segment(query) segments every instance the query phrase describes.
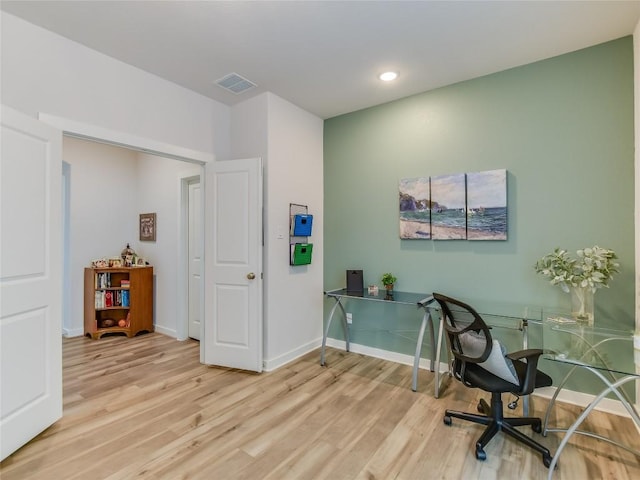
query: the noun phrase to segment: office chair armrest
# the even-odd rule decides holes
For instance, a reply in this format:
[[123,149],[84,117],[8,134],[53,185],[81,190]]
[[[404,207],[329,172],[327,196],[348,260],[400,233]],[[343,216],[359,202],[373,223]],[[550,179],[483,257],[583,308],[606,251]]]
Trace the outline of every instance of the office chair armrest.
[[[543,353],[544,353],[542,349],[527,349],[523,350],[514,352],[504,355],[508,358],[512,360],[528,359],[533,356],[538,357]],[[537,363],[537,357],[536,360]]]
[[535,383],[538,361],[540,356],[544,351],[540,349],[529,349],[510,353],[504,356],[513,361],[526,360],[526,369],[525,376],[521,384],[521,390],[518,394],[525,395],[532,393],[535,388]]

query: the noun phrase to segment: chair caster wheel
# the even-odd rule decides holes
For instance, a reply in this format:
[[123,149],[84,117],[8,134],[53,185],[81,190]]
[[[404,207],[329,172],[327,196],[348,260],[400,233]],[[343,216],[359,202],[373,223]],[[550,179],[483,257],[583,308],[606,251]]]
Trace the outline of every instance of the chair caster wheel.
[[482,402],[478,402],[477,407],[477,411],[482,414],[485,414],[484,408]]
[[485,461],[487,457],[485,452],[482,448],[478,447],[476,447],[476,450],[475,455],[478,460]]
[[445,415],[443,419],[443,423],[448,426],[451,426],[452,424],[452,418],[450,416],[446,415]]
[[532,424],[531,426],[532,430],[536,433],[540,433],[542,432],[542,428],[541,421],[538,420],[538,421]]
[[[553,457],[549,455],[543,454],[543,463],[546,468],[549,468],[553,460]],[[557,469],[558,467],[558,463],[556,463],[555,468]]]

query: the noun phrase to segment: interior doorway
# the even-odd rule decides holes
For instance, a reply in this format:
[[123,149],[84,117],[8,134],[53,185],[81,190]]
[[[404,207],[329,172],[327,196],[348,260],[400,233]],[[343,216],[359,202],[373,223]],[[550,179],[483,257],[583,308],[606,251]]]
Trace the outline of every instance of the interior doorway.
[[[187,263],[187,256],[180,255],[182,238],[176,234],[182,223],[188,224],[188,218],[183,220],[179,200],[179,183],[184,178],[190,178],[191,183],[198,183],[203,174],[205,164],[213,160],[213,156],[169,145],[163,145],[126,135],[41,114],[40,119],[61,129],[66,141],[79,139],[98,147],[126,149],[134,156],[146,157],[146,173],[140,177],[140,189],[148,189],[145,196],[149,197],[149,186],[157,183],[155,178],[148,178],[149,170],[156,170],[153,162],[157,160],[159,166],[173,163],[172,178],[159,196],[158,204],[164,202],[164,207],[172,209],[174,227],[167,220],[167,212],[159,217],[159,240],[154,243],[139,243],[142,252],[154,250],[154,258],[164,262],[154,283],[159,287],[155,294],[166,299],[170,291],[171,303],[170,308],[162,308],[165,318],[170,318],[173,323],[168,326],[166,322],[155,330],[179,339],[187,338],[187,310],[181,308],[184,299],[189,298],[188,284],[181,277],[181,263]],[[90,183],[90,188],[95,188],[99,183],[112,185],[109,197],[99,196],[91,215],[107,219],[129,217],[126,238],[122,235],[123,241],[128,241],[129,236],[138,236],[138,214],[155,210],[155,204],[151,206],[131,203],[131,208],[114,208],[114,199],[121,196],[131,200],[132,196],[118,187],[112,178],[122,178],[115,174],[108,173],[110,165],[103,163],[95,179],[89,182],[75,166],[65,167],[62,183],[67,185],[61,202],[72,205],[66,224],[73,218],[73,206],[75,202],[82,202],[82,198],[70,196],[70,186],[73,182],[77,184]],[[69,236],[65,237],[63,256],[71,272],[84,270],[94,258],[102,258],[102,252],[107,255],[119,254],[122,247],[119,242],[111,241],[108,249],[102,245],[99,256],[80,255],[82,264],[78,265],[68,264],[69,252],[77,248],[80,243],[100,243],[98,239],[110,229],[106,222],[83,241],[69,241]],[[75,278],[74,284],[64,290],[77,298],[66,301],[63,333],[67,336],[83,335],[82,284]],[[197,228],[193,235],[202,235],[200,242],[194,242],[202,249],[204,245],[203,228]],[[203,201],[204,185],[201,185],[200,192],[192,202]],[[172,278],[173,286],[166,287],[161,284],[167,278]],[[201,206],[192,211],[192,215],[203,215]],[[69,286],[70,274],[64,274],[63,282]],[[128,184],[131,191],[139,189]],[[83,218],[72,221],[81,223]],[[204,280],[203,271],[199,279]],[[185,250],[190,249],[187,243]],[[71,303],[74,309],[68,308]],[[205,223],[202,217],[200,223]]]
[[183,280],[181,284],[185,289],[184,296],[185,300],[181,308],[182,316],[184,320],[184,338],[188,337],[197,340],[201,340],[202,330],[202,310],[204,286],[202,280],[204,266],[203,261],[203,246],[202,239],[204,235],[202,219],[204,215],[202,211],[203,199],[200,176],[181,177],[181,224],[180,257],[185,260],[180,267],[182,271],[181,276]]

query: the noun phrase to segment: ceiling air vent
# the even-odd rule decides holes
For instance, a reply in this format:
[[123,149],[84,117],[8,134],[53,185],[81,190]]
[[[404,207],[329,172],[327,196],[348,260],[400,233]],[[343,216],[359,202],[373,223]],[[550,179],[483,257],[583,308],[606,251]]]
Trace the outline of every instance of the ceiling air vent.
[[237,95],[246,91],[252,88],[256,87],[256,84],[239,75],[235,73],[231,73],[216,81],[215,83],[219,86]]

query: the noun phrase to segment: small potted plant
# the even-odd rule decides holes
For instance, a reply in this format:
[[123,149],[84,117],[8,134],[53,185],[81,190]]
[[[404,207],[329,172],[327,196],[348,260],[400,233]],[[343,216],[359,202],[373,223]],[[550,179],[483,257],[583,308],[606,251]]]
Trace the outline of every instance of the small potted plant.
[[397,280],[397,278],[391,273],[384,273],[381,278],[381,280],[383,284],[388,291],[392,291],[393,289],[394,284]]

